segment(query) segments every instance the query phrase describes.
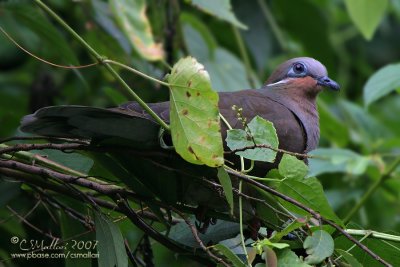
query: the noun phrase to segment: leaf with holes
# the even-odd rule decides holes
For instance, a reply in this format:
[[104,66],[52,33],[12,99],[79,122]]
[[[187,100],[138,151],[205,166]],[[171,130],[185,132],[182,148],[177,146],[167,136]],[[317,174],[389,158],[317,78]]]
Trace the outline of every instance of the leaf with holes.
[[112,11],[120,26],[124,31],[126,35],[137,52],[143,57],[149,60],[161,60],[164,56],[164,52],[161,44],[154,41],[150,23],[146,14],[146,0],[111,0],[110,3]]
[[188,57],[178,61],[174,66],[170,74],[167,79],[170,86],[170,122],[172,139],[176,152],[184,158],[188,162],[201,165],[202,164],[212,167],[217,167],[224,164],[223,151],[218,104],[219,97],[217,93],[212,90],[209,75],[202,64],[198,63],[196,59],[192,57]]
[[276,151],[271,149],[277,149],[279,143],[275,128],[272,123],[258,116],[255,116],[248,125],[249,132],[241,129],[237,129],[229,130],[227,134],[226,142],[228,147],[233,151],[246,148],[247,147],[252,147],[256,144],[257,145],[266,145],[272,148],[262,148],[258,147],[236,152],[237,155],[242,156],[247,159],[260,161],[273,162],[276,156]]
[[305,259],[305,262],[309,264],[317,264],[321,262],[326,258],[332,255],[334,248],[334,242],[332,238],[326,231],[322,230],[316,230],[312,235],[307,237],[304,242],[303,246],[306,251],[308,255]]

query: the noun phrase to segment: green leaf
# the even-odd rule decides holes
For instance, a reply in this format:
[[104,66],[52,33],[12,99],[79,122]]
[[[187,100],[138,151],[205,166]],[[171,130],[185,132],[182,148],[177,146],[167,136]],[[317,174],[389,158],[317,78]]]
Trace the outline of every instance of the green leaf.
[[[316,178],[312,177],[313,178],[308,178],[301,181],[289,179],[286,179],[280,182],[277,188],[279,192],[280,192],[294,199],[308,207],[318,212],[324,217],[331,220],[340,225],[344,225],[334,212],[327,200],[325,195],[321,184]],[[279,198],[279,202],[289,210],[301,215],[308,215],[308,213],[302,209]]]
[[336,253],[337,251],[345,260],[350,266],[355,267],[362,267],[361,263],[359,263],[355,257],[351,254],[348,252],[341,249],[336,249]]
[[[226,139],[227,145],[232,151],[243,148],[248,147],[254,146],[254,143],[258,145],[267,145],[277,150],[279,142],[277,136],[276,131],[272,123],[264,119],[259,116],[255,116],[248,125],[251,136],[245,130],[239,129],[228,130]],[[276,153],[274,150],[267,148],[253,148],[248,150],[236,152],[237,155],[242,156],[247,159],[261,161],[271,162],[275,161]]]
[[347,149],[331,148],[320,148],[310,152],[310,156],[315,156],[315,158],[310,158],[309,163],[310,171],[309,176],[316,176],[323,173],[338,172],[343,172],[348,173],[354,175],[358,175],[363,174],[366,170],[371,160],[368,157],[362,156],[352,151]]
[[340,147],[344,147],[348,144],[349,140],[349,129],[348,125],[337,117],[335,114],[322,99],[323,98],[318,98],[317,102],[318,104],[318,108],[320,120],[320,125],[321,137],[335,144]]
[[339,106],[343,114],[344,122],[351,131],[351,136],[354,142],[363,144],[365,149],[371,150],[375,144],[392,136],[393,136],[389,129],[387,127],[382,121],[382,119],[378,119],[374,116],[366,111],[367,110],[352,102],[344,100],[339,100]]
[[219,167],[218,170],[218,174],[217,174],[219,181],[223,188],[226,199],[230,207],[230,212],[233,216],[234,205],[233,198],[233,192],[232,185],[230,177],[223,167]]
[[247,27],[237,19],[232,10],[230,0],[208,1],[210,0],[189,0],[191,4],[195,6],[204,12],[226,21],[239,28],[243,29],[247,29]]
[[258,254],[261,254],[263,251],[263,247],[266,246],[272,248],[282,249],[290,246],[288,245],[290,244],[284,243],[273,242],[267,238],[263,238],[265,239],[257,241],[252,245],[256,248]]
[[99,255],[98,263],[99,267],[107,267],[112,266],[121,267],[128,266],[128,259],[125,248],[123,238],[120,231],[118,227],[101,213],[95,212],[95,216],[96,238],[98,241],[98,245],[97,247]]
[[284,177],[290,179],[295,179],[300,180],[304,178],[307,174],[308,172],[308,168],[306,164],[301,160],[300,160],[293,156],[286,154],[284,154],[279,164],[278,169],[280,174]]
[[370,40],[383,17],[389,1],[387,0],[378,0],[380,1],[372,0],[345,0],[345,3],[350,16],[356,26],[361,32],[365,39]]
[[[392,266],[400,266],[400,256],[399,258],[400,245],[398,242],[394,242],[372,238],[367,238],[361,242],[368,247],[372,251],[389,263]],[[371,267],[380,267],[383,265],[377,261],[369,255],[362,249],[358,247],[353,247],[354,243],[350,241],[344,236],[340,236],[335,239],[335,248],[339,248],[345,250],[349,250],[351,247],[351,254],[360,262],[362,266]],[[356,239],[360,239],[360,237]]]
[[146,14],[146,0],[111,0],[110,4],[115,17],[120,26],[124,31],[131,44],[140,55],[146,59],[151,60],[161,60],[164,56],[164,52],[161,44],[154,41],[151,28],[151,25]]
[[230,249],[225,246],[221,244],[217,244],[211,247],[214,249],[215,249],[222,254],[236,267],[245,267],[246,265],[242,262],[238,256],[233,253]]
[[281,251],[277,251],[278,263],[278,267],[311,267],[311,266],[303,262],[294,252],[289,249],[285,249]]
[[58,163],[74,170],[75,171],[81,172],[86,174],[89,173],[89,172],[92,167],[94,163],[93,159],[78,153],[66,153],[62,151],[57,150],[45,149],[46,150],[38,151],[34,150],[33,153],[39,153],[42,155],[44,155],[51,160],[52,160]]
[[400,69],[400,64],[390,64],[380,69],[371,76],[368,80],[363,89],[363,95],[365,107],[386,95],[394,91],[400,87],[400,75],[399,77]]
[[[184,40],[189,53],[203,63],[210,75],[213,89],[217,91],[236,91],[251,87],[246,75],[246,70],[244,64],[232,53],[224,48],[218,47],[216,42],[212,34],[208,28],[208,25],[185,13],[181,17]],[[235,73],[235,76],[230,74]],[[261,82],[255,81],[259,84]]]
[[188,50],[189,54],[195,57],[200,61],[203,62],[213,57],[214,50],[217,48],[217,43],[209,29],[205,23],[194,16],[183,11],[180,15],[180,20],[182,27],[182,31],[185,43]]
[[188,162],[196,164],[205,164],[211,167],[215,167],[223,165],[224,161],[223,156],[223,148],[221,134],[218,104],[218,94],[212,90],[209,76],[203,65],[197,62],[195,58],[189,57],[180,60],[176,63],[167,79],[170,85],[170,119],[172,140],[177,153]]
[[[203,62],[209,72],[212,79],[212,84],[214,89],[219,92],[228,91],[237,91],[242,90],[245,88],[252,88],[246,76],[246,70],[244,64],[233,54],[227,50],[219,47],[215,51],[213,57],[206,61]],[[258,80],[255,81],[259,84]],[[236,75],[232,75],[233,72]]]
[[305,259],[306,263],[311,264],[317,264],[321,262],[326,258],[332,255],[334,248],[334,242],[332,238],[328,233],[323,230],[317,230],[311,235],[313,236],[308,236],[305,240],[303,245],[306,250],[307,254],[309,254]]
[[285,236],[297,229],[303,226],[309,221],[301,218],[298,218],[294,220],[280,232],[276,232],[271,238],[271,241],[274,242],[278,242]]
[[[62,237],[63,240],[77,239],[77,240],[87,243],[92,242],[93,248],[95,240],[94,232],[83,234],[87,232],[87,228],[79,221],[70,217],[65,211],[61,211],[60,216],[60,225]],[[74,258],[68,257],[65,259],[65,263],[64,267],[74,267],[72,266],[88,267],[92,266],[92,259],[88,258]],[[74,209],[82,214],[86,214],[88,209],[85,203],[75,200],[67,198],[65,199],[62,198],[64,204],[70,207],[74,207]],[[83,253],[92,252],[91,248],[82,250],[72,246],[66,246],[64,252],[67,253]]]

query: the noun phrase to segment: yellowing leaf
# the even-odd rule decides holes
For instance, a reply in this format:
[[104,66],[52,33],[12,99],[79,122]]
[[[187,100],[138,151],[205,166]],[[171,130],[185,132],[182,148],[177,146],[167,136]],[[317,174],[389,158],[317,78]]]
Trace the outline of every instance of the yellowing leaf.
[[146,9],[145,0],[111,0],[110,2],[112,10],[119,24],[135,49],[141,56],[149,60],[161,60],[164,56],[164,52],[161,44],[154,42],[150,23],[146,15]]
[[223,151],[218,104],[219,97],[217,93],[212,90],[209,75],[202,64],[198,63],[195,58],[187,57],[179,61],[174,66],[168,78],[170,86],[170,122],[172,139],[176,152],[180,155],[187,161],[199,165],[204,164],[211,167],[217,167],[223,165]]

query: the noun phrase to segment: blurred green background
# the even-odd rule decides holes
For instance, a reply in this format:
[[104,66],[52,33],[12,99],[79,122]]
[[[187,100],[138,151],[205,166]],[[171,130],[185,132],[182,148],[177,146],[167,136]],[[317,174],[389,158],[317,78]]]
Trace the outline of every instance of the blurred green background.
[[[50,0],[45,2],[53,9],[97,51],[106,57],[128,65],[158,79],[162,79],[172,64],[185,55],[192,55],[204,64],[211,77],[213,88],[219,91],[229,91],[259,87],[277,65],[291,57],[308,56],[316,58],[327,67],[330,77],[338,82],[342,89],[340,93],[323,92],[319,98],[321,133],[320,148],[329,148],[314,153],[337,155],[336,162],[322,163],[317,161],[311,165],[311,172],[320,179],[331,204],[339,216],[344,216],[381,175],[390,163],[400,155],[400,0],[374,0],[301,0],[203,1],[155,0],[127,1],[127,14],[120,13],[119,1],[68,1]],[[0,33],[0,138],[23,134],[17,129],[22,116],[47,105],[72,104],[111,107],[129,100],[112,77],[100,66],[78,69],[67,69],[50,66],[23,52],[4,35]],[[0,1],[0,25],[18,44],[40,58],[61,65],[86,65],[94,62],[83,47],[57,24],[50,19],[31,1]],[[352,221],[358,227],[392,233],[400,233],[400,179],[398,171],[376,191]],[[35,235],[29,227],[7,219],[11,212],[4,207],[9,205],[20,211],[29,211],[34,196],[20,190],[19,185],[0,180],[0,208],[0,232],[0,236],[16,233],[23,235]],[[168,89],[124,70],[119,70],[120,74],[146,102],[155,102],[168,99]],[[170,266],[172,261],[185,266],[170,253],[159,245],[155,251],[156,266]],[[45,212],[41,206],[30,218],[41,227],[57,227],[42,219]],[[9,241],[0,238],[0,255],[7,256]],[[6,263],[23,265],[29,262]]]

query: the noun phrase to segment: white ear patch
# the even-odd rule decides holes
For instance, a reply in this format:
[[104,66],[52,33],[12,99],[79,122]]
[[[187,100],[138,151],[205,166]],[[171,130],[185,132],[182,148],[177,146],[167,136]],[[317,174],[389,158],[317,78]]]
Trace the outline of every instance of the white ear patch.
[[268,84],[267,87],[269,86],[273,86],[281,84],[285,84],[294,78],[286,78],[284,79],[274,83]]

